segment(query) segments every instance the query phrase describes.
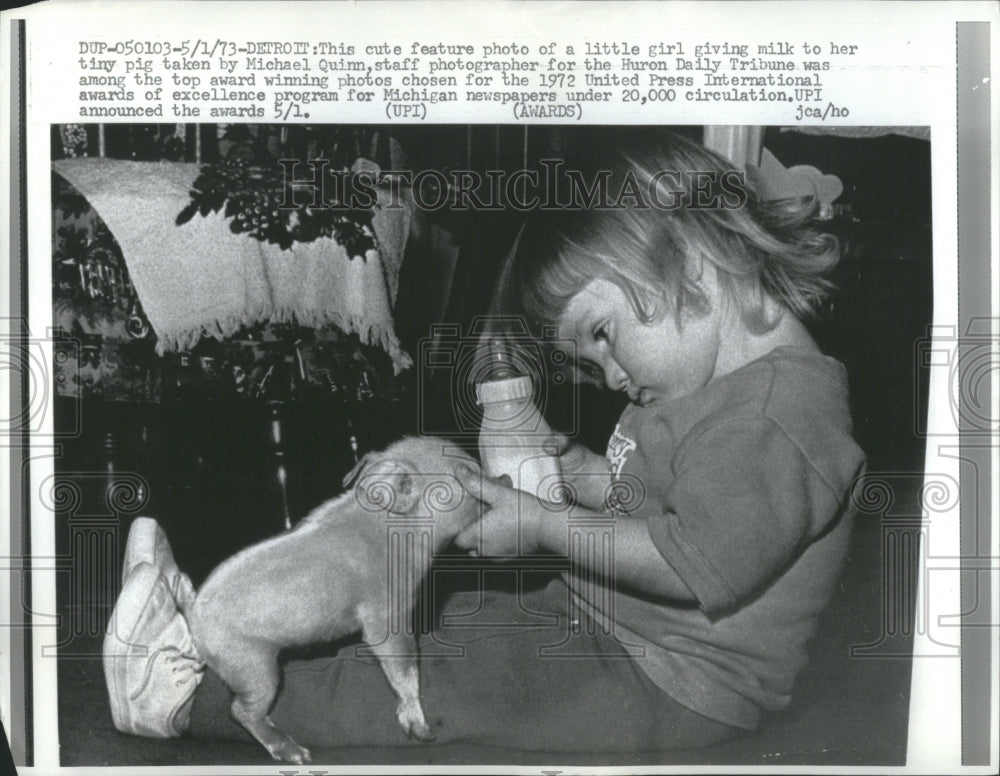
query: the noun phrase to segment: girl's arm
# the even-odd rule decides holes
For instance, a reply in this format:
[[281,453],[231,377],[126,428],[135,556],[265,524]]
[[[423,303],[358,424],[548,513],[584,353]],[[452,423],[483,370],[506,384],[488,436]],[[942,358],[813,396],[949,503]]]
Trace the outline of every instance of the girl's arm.
[[[674,569],[659,552],[650,536],[645,518],[620,516],[615,519],[613,548],[614,552],[613,566],[598,552],[584,552],[573,558],[574,565],[602,574],[610,567],[615,571],[613,583],[641,592],[680,602],[695,602],[696,598]],[[534,541],[538,550],[544,550],[562,555],[568,555],[567,545],[569,533],[568,516],[572,514],[574,522],[584,523],[587,517],[608,519],[603,513],[588,513],[581,510],[550,512],[542,507],[542,514],[538,515],[534,523]],[[530,528],[527,532],[530,538],[532,534]]]
[[[542,502],[533,495],[522,493],[464,467],[460,467],[454,472],[465,489],[484,505],[483,517],[460,534],[455,541],[458,546],[482,555],[499,556],[524,556],[543,550],[567,556],[570,527],[583,527],[588,517],[603,522],[609,518],[605,513]],[[614,532],[614,558],[615,582],[640,592],[682,602],[696,602],[695,596],[657,549],[650,535],[644,517],[616,517]],[[581,557],[572,559],[584,568],[603,574],[609,566],[608,559],[597,553],[581,553]]]

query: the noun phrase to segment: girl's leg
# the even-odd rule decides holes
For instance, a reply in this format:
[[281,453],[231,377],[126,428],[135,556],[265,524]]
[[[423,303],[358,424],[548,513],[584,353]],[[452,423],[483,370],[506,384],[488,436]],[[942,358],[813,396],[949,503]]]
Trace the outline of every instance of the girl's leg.
[[[482,595],[475,589],[451,596],[441,609],[433,632],[421,639],[420,677],[422,705],[438,742],[465,742],[527,750],[562,752],[648,751],[702,746],[731,737],[738,731],[679,705],[657,688],[611,636],[585,622],[567,650],[552,650],[568,636],[568,588],[558,578],[520,597],[513,589],[486,589]],[[410,743],[395,719],[396,699],[375,659],[356,656],[355,647],[346,647],[335,657],[291,662],[285,666],[283,686],[270,716],[273,722],[305,746],[390,746]],[[251,739],[229,714],[231,694],[210,671],[195,695],[189,731],[197,737]],[[549,614],[548,621],[538,625],[539,613]],[[474,618],[452,617],[476,611]],[[461,626],[473,618],[479,626]]]

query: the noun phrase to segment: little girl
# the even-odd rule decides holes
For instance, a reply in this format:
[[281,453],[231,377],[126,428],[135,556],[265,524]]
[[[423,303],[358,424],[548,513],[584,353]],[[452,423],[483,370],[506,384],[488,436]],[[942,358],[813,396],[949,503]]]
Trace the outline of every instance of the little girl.
[[[561,339],[572,340],[580,372],[631,398],[602,457],[564,440],[560,460],[574,505],[550,504],[467,470],[456,471],[465,488],[484,503],[483,517],[456,540],[459,546],[482,555],[571,557],[571,571],[527,592],[477,589],[451,597],[435,615],[435,629],[420,642],[423,706],[439,740],[554,752],[652,751],[709,745],[758,726],[764,713],[787,707],[795,678],[807,662],[806,646],[842,572],[851,525],[847,494],[864,466],[863,454],[852,439],[845,369],[820,353],[800,319],[812,313],[831,288],[823,276],[838,260],[837,242],[808,228],[809,211],[768,205],[733,187],[733,171],[722,159],[681,138],[658,134],[614,151],[593,166],[608,170],[609,207],[532,213],[505,270],[498,296],[502,313],[522,315],[532,327],[557,327]],[[184,589],[163,534],[151,521],[137,521],[125,565],[127,577],[105,644],[106,672],[115,724],[123,731],[158,736],[249,737],[229,716],[229,694],[216,676],[188,682],[197,663],[169,588]],[[390,745],[406,743],[393,714],[395,700],[376,663],[354,660],[346,649],[337,657],[289,662],[271,717],[305,746]],[[600,551],[577,552],[570,538],[586,525],[604,526]],[[461,627],[461,616],[478,609],[479,627]],[[166,666],[186,681],[170,684]]]

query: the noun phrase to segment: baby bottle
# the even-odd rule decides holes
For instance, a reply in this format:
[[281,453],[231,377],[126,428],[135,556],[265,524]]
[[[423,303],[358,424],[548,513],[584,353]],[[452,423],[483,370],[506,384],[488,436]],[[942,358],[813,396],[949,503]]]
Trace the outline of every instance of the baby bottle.
[[483,415],[479,438],[479,451],[485,475],[492,478],[508,475],[514,487],[545,500],[556,501],[560,492],[561,475],[557,456],[543,444],[553,433],[535,404],[531,375],[522,372],[515,363],[508,345],[501,337],[490,340],[488,348],[489,363],[485,380],[477,384],[477,399],[482,407]]

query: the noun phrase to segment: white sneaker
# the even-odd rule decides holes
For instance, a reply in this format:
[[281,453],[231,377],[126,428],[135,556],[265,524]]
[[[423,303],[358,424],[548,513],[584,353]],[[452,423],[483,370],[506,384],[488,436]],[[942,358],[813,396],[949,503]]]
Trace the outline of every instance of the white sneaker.
[[165,578],[180,610],[184,612],[195,596],[194,588],[188,576],[180,571],[173,556],[167,537],[155,519],[146,517],[139,517],[133,521],[128,536],[123,562],[122,580],[124,585],[127,578],[140,563],[147,563],[156,567]]
[[187,728],[194,692],[203,676],[204,664],[198,659],[187,623],[178,609],[165,578],[153,564],[141,562],[134,566],[126,578],[109,623],[104,642],[103,662],[113,721],[118,731],[157,738],[177,737]]

